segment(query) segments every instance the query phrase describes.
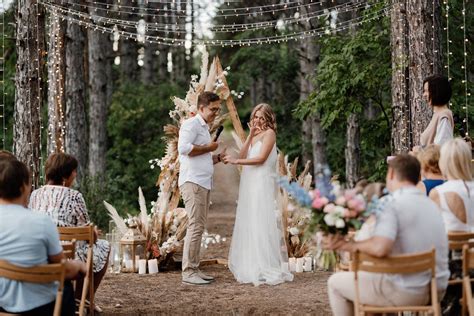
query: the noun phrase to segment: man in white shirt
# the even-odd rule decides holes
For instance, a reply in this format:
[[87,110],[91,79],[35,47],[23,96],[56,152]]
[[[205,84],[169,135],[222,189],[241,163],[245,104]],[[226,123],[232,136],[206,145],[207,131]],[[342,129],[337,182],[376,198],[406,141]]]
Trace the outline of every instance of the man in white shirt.
[[188,119],[182,123],[179,133],[178,147],[180,167],[180,173],[178,182],[188,217],[188,226],[184,243],[182,269],[182,283],[202,285],[211,283],[215,279],[203,273],[199,269],[201,241],[207,218],[209,207],[209,201],[210,191],[212,187],[213,165],[221,161],[221,155],[210,154],[218,148],[217,142],[211,140],[209,129],[220,110],[221,102],[219,96],[211,92],[203,92],[198,98],[198,113],[193,117]]
[[[389,161],[389,167],[386,179],[387,187],[391,193],[390,201],[386,206],[377,216],[375,230],[372,237],[364,241],[346,241],[339,237],[333,237],[325,240],[325,247],[353,252],[357,250],[378,257],[429,251],[434,247],[436,252],[436,274],[437,288],[441,299],[447,286],[449,277],[448,260],[448,241],[440,211],[437,206],[416,187],[420,174],[420,165],[415,157],[408,155],[399,155]],[[432,274],[427,271],[422,273],[408,274],[384,274],[364,272],[359,272],[360,299],[362,304],[382,306],[419,305],[428,303],[430,298],[429,282]],[[332,275],[328,281],[328,291],[331,308],[334,315],[354,315],[353,302],[355,298],[354,272],[340,272]]]

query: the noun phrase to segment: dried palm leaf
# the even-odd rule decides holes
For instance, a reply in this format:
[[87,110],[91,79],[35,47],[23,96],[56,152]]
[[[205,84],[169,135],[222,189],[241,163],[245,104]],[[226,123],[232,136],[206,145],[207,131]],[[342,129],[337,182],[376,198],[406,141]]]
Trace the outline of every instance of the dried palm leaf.
[[201,59],[201,68],[199,84],[204,85],[206,84],[208,75],[208,71],[209,55],[207,51],[208,50],[204,50]]
[[120,216],[115,208],[110,204],[105,201],[103,201],[104,204],[110,216],[114,221],[121,234],[125,234],[127,230],[127,226],[125,223],[124,219]]
[[297,168],[299,160],[299,157],[296,157],[291,165],[290,169],[290,173],[291,177],[292,180],[297,178]]
[[215,87],[216,83],[217,75],[216,70],[217,72],[216,63],[216,59],[214,58],[209,70],[207,79],[205,85],[205,91],[213,91]]
[[285,156],[284,156],[283,152],[280,152],[278,156],[278,169],[281,176],[287,176],[288,173],[287,172],[285,160]]

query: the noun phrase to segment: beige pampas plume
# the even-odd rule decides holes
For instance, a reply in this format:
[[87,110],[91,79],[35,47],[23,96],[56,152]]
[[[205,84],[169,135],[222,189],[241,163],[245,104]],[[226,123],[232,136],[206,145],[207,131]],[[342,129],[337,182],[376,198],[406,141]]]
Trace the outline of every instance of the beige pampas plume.
[[145,237],[148,233],[148,227],[149,229],[148,220],[148,216],[147,212],[146,203],[141,187],[138,188],[139,196],[140,215],[140,219],[142,224],[142,227]]
[[203,85],[204,86],[206,84],[208,76],[208,71],[209,55],[205,47],[201,58],[201,70],[199,84]]
[[104,204],[110,216],[114,221],[117,227],[122,235],[126,233],[127,229],[127,227],[124,220],[118,213],[116,209],[110,204],[105,201],[103,201]]
[[217,71],[215,59],[214,60],[210,67],[209,72],[205,85],[205,91],[214,91],[214,90],[216,83],[217,75],[216,71]]

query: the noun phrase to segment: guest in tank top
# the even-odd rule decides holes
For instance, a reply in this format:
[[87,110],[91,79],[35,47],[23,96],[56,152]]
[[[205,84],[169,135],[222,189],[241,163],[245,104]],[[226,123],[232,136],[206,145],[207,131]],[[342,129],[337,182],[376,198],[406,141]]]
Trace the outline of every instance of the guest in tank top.
[[452,93],[451,87],[447,77],[437,75],[436,75],[425,78],[423,85],[423,99],[433,108],[433,115],[429,124],[421,135],[420,138],[420,146],[415,146],[413,149],[414,152],[418,152],[420,148],[423,148],[431,144],[441,145],[453,138],[454,122],[452,113],[448,106]]
[[417,187],[428,196],[433,188],[444,183],[444,178],[439,168],[440,146],[432,144],[418,152],[417,157],[420,162],[421,166],[421,172],[422,180],[418,183]]
[[447,180],[445,183],[435,188],[430,192],[430,196],[441,208],[443,217],[447,231],[465,231],[469,232],[474,231],[474,183],[471,172],[470,165],[472,157],[470,145],[460,138],[456,138],[447,142],[442,146],[441,151],[439,164],[441,172]]

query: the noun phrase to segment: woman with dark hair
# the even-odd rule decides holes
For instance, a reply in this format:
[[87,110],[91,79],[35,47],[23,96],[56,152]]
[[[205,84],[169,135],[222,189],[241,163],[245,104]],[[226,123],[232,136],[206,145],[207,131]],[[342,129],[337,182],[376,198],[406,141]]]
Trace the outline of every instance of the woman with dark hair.
[[448,78],[437,75],[436,75],[425,78],[423,85],[423,96],[425,100],[433,109],[433,115],[429,124],[420,137],[420,141],[421,149],[431,144],[441,145],[447,141],[453,138],[454,122],[453,116],[451,110],[449,110],[448,105],[452,92]]
[[[36,211],[47,214],[59,227],[72,227],[85,226],[90,224],[88,212],[82,194],[78,191],[71,188],[75,180],[77,174],[78,162],[73,156],[62,153],[55,153],[48,158],[45,165],[46,185],[32,192],[29,204],[30,208]],[[98,233],[96,229],[96,241],[93,248],[94,274],[94,286],[96,290],[106,272],[110,246],[107,240],[97,239]],[[76,244],[76,258],[85,262],[87,258],[88,243],[79,241]]]

